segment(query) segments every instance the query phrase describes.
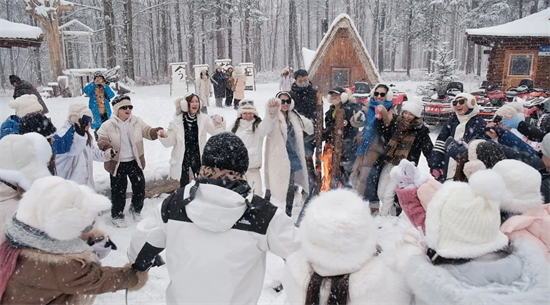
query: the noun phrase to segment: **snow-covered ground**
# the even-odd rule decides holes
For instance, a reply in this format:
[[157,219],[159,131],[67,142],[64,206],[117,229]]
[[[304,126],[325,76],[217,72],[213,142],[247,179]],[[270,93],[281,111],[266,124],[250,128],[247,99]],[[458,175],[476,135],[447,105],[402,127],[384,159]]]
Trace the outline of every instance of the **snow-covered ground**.
[[[153,127],[160,126],[167,128],[174,115],[175,109],[168,85],[145,87],[133,87],[131,96],[134,107],[133,114],[141,118]],[[124,266],[127,262],[126,251],[129,245],[132,233],[136,224],[127,216],[128,228],[121,229],[116,228],[111,224],[109,212],[99,220],[99,227],[108,233],[115,242],[119,248],[103,260],[103,264],[109,266]],[[149,275],[149,281],[145,288],[140,291],[129,293],[128,298],[128,304],[163,304],[165,299],[165,289],[169,282],[166,267],[151,268]],[[157,141],[145,141],[145,156],[147,165],[144,172],[146,180],[159,179],[168,175],[171,149],[165,148]],[[272,288],[281,278],[284,266],[283,260],[268,253],[267,271],[262,294],[259,303],[266,304],[284,303],[284,292],[276,293]],[[377,217],[376,221],[380,228],[379,232],[380,244],[384,249],[391,249],[401,237],[401,231],[413,228],[405,217]],[[45,101],[51,111],[48,115],[56,126],[61,126],[66,118],[69,105],[75,102],[89,102],[85,96],[74,98],[52,98]],[[278,90],[278,83],[257,84],[257,91],[246,91],[245,96],[254,100],[259,113],[263,118],[267,100],[275,95]],[[94,177],[98,192],[103,192],[110,187],[108,174],[103,168],[103,163],[94,163]],[[125,304],[125,292],[118,292],[97,297],[96,304]],[[225,118],[228,129],[236,117],[236,111],[231,108],[224,108],[208,107],[209,115],[218,114]],[[411,96],[416,95],[416,89],[418,85],[425,85],[426,82],[393,82],[397,87]],[[142,213],[145,218],[167,195],[162,195],[157,198],[146,199]],[[14,111],[7,106],[12,97],[1,97],[0,102],[0,120],[4,121]],[[422,171],[428,172],[426,161],[422,156],[419,166]],[[437,135],[434,131],[431,136],[434,140]],[[214,99],[210,98],[210,105],[214,105]],[[324,108],[329,108],[327,103]]]

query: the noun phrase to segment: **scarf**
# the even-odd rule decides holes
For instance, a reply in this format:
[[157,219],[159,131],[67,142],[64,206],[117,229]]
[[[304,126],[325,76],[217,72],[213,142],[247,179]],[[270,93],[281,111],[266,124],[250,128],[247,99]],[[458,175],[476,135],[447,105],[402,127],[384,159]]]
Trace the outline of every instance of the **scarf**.
[[199,172],[198,177],[196,181],[199,183],[216,185],[233,191],[237,193],[246,198],[252,190],[248,183],[244,179],[243,175],[237,172],[230,170],[207,166],[202,166]]
[[70,240],[61,240],[55,239],[49,236],[45,232],[32,227],[16,219],[16,213],[7,223],[5,229],[7,243],[11,246],[18,249],[35,249],[54,254],[69,254],[80,253],[92,250],[85,241],[78,237]]
[[15,270],[17,265],[17,259],[22,250],[15,248],[11,246],[6,242],[5,242],[0,245],[0,266],[2,266],[0,269],[0,300],[1,300],[11,276]]
[[367,152],[374,139],[378,135],[375,125],[377,120],[375,117],[375,108],[379,105],[383,105],[386,109],[390,109],[392,105],[392,101],[377,102],[371,96],[369,103],[368,109],[366,113],[366,122],[363,131],[361,143],[357,151],[357,155],[361,155]]
[[409,154],[416,137],[418,131],[422,126],[422,119],[418,118],[415,119],[410,122],[405,121],[402,116],[398,116],[396,122],[396,129],[393,134],[387,145],[386,153],[385,153],[387,162],[397,166],[402,159],[406,159]]

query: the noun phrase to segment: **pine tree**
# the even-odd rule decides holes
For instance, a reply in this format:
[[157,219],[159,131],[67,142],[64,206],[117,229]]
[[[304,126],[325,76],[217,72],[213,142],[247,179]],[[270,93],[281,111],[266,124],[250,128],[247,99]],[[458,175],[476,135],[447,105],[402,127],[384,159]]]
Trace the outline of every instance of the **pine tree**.
[[425,87],[424,92],[425,95],[428,95],[433,88],[437,91],[441,90],[445,90],[448,84],[453,81],[457,80],[458,78],[455,74],[457,60],[452,58],[452,52],[449,48],[449,42],[444,42],[435,49],[436,59],[431,61],[434,65],[434,71],[428,74],[430,80],[429,85]]

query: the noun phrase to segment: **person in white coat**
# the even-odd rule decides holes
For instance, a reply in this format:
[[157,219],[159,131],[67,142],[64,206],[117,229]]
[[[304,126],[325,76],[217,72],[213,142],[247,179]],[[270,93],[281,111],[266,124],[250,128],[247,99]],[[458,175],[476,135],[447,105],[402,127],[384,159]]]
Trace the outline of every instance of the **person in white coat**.
[[409,304],[413,295],[408,292],[405,280],[399,272],[394,254],[380,253],[377,243],[377,227],[371,214],[368,202],[363,201],[355,192],[345,189],[335,189],[317,196],[310,202],[300,228],[301,249],[288,257],[282,283],[285,290],[288,304]]
[[225,132],[211,137],[206,144],[203,157],[203,165],[197,180],[178,190],[159,205],[154,214],[138,224],[129,247],[129,258],[136,270],[146,270],[151,267],[156,256],[164,250],[170,282],[166,290],[166,304],[256,304],[262,291],[266,267],[266,252],[270,251],[284,259],[299,248],[300,244],[296,228],[290,218],[268,201],[254,194],[243,176],[248,168],[248,153],[244,144],[235,134]]
[[166,147],[173,147],[170,161],[170,179],[179,180],[181,188],[188,184],[192,177],[196,176],[201,165],[201,158],[206,142],[206,137],[207,133],[213,135],[225,131],[225,122],[221,116],[217,115],[211,117],[199,112],[203,104],[198,95],[191,93],[184,97],[180,97],[175,100],[176,113],[174,119],[170,123],[167,132],[162,132],[159,134],[161,143]]
[[276,98],[280,100],[281,106],[273,131],[268,135],[266,141],[265,166],[266,198],[274,198],[281,209],[286,204],[286,212],[290,217],[292,210],[294,197],[296,189],[295,184],[299,185],[305,190],[309,190],[307,168],[305,160],[305,155],[303,135],[304,132],[309,135],[313,134],[313,125],[311,121],[304,117],[294,110],[294,102],[289,92],[278,92]]
[[246,181],[253,187],[255,195],[263,196],[262,183],[262,179],[260,169],[262,165],[263,149],[263,139],[272,131],[276,121],[279,104],[277,100],[273,98],[268,101],[264,121],[259,117],[253,101],[248,99],[241,100],[238,110],[238,117],[235,123],[230,130],[238,136],[244,143],[248,151],[249,161],[249,167],[245,175]]
[[116,152],[111,147],[104,151],[100,150],[89,132],[91,126],[92,116],[92,112],[85,103],[74,103],[69,106],[69,115],[63,126],[56,132],[61,138],[67,132],[70,127],[75,126],[75,135],[70,150],[66,153],[56,155],[56,163],[57,175],[65,179],[74,181],[79,184],[88,186],[95,190],[95,185],[93,177],[93,161],[100,162],[105,162],[110,160],[116,156]]
[[207,69],[203,69],[200,73],[200,78],[197,80],[196,85],[196,92],[202,102],[201,108],[201,112],[207,114],[207,106],[209,106],[209,99],[212,92],[212,83]]
[[285,67],[281,72],[281,76],[279,84],[279,90],[281,91],[285,91],[290,92],[291,90],[292,84],[294,83],[294,79],[292,76],[288,67]]
[[526,240],[510,243],[508,237],[500,231],[501,216],[499,208],[506,193],[506,186],[501,176],[492,170],[480,170],[470,176],[469,183],[448,181],[437,191],[428,205],[425,224],[426,230],[427,256],[425,251],[407,259],[405,276],[413,294],[416,304],[547,304],[550,297],[550,271],[543,253]]

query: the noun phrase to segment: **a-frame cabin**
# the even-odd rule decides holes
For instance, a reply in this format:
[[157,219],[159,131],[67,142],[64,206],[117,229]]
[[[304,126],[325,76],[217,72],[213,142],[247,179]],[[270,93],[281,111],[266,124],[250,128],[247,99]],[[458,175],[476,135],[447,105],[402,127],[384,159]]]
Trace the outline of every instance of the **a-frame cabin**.
[[345,86],[352,85],[357,81],[366,81],[372,86],[381,81],[381,77],[360,36],[350,17],[346,14],[340,14],[332,23],[316,51],[314,51],[304,48],[302,50],[303,61],[313,84],[317,86],[321,92],[327,92],[332,88],[336,86]]

